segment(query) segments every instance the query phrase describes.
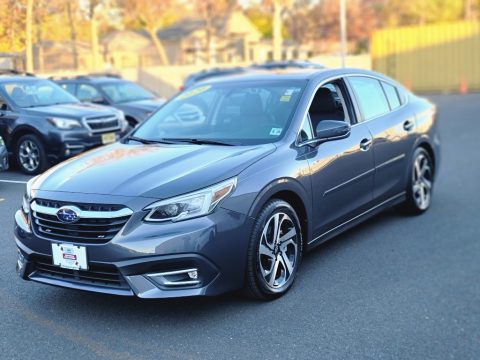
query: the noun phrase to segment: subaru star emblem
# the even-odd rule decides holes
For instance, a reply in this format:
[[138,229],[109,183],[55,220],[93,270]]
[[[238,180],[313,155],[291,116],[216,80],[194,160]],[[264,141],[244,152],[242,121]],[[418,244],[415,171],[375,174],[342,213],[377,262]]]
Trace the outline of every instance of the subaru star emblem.
[[74,223],[78,221],[79,217],[80,209],[76,207],[70,206],[64,206],[59,209],[56,214],[57,218],[62,222],[67,223]]

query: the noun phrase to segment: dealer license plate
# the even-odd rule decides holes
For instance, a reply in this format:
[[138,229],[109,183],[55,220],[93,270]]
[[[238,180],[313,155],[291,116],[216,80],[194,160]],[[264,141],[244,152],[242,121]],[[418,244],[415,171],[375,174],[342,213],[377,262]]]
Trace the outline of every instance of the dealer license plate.
[[53,264],[62,268],[74,270],[88,270],[88,265],[86,251],[86,247],[71,244],[67,244],[52,244]]
[[116,134],[114,133],[106,133],[101,135],[102,143],[103,144],[107,144],[112,143],[116,141]]

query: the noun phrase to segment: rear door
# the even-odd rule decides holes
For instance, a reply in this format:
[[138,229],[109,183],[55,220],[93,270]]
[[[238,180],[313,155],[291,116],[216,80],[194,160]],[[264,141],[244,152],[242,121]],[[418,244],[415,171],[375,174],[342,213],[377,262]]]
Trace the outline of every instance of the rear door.
[[359,76],[351,76],[347,78],[352,89],[361,112],[362,120],[368,127],[373,137],[373,149],[375,164],[374,197],[375,203],[381,203],[403,192],[405,188],[406,170],[410,156],[409,152],[415,140],[415,120],[413,112],[409,111],[405,99],[394,84],[373,77]]

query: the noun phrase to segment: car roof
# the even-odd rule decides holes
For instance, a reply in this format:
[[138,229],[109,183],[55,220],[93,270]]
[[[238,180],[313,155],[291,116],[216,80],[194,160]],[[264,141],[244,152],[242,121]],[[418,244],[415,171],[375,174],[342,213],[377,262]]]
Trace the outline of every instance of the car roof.
[[83,82],[85,81],[96,84],[104,83],[121,82],[126,82],[128,81],[120,78],[109,76],[75,76],[77,77],[65,78],[54,78],[53,80],[57,82],[78,82],[82,81]]
[[250,81],[254,82],[259,81],[286,81],[303,80],[307,81],[312,80],[321,80],[343,75],[361,75],[374,76],[378,78],[381,78],[392,81],[381,74],[371,71],[362,69],[350,68],[335,68],[333,69],[307,69],[268,71],[240,74],[221,76],[198,82],[203,84],[210,83],[232,83],[241,81],[244,82]]
[[47,79],[31,76],[11,75],[1,75],[0,73],[0,83],[13,82],[19,82],[35,80],[45,80]]

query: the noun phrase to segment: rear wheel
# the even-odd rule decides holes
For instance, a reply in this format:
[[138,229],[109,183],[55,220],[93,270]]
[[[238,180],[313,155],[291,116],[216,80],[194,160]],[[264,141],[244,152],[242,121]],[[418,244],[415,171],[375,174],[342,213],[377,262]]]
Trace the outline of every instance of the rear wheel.
[[427,211],[431,204],[434,176],[434,169],[432,160],[428,152],[424,148],[420,147],[415,150],[413,157],[412,166],[406,193],[406,201],[398,207],[402,212],[413,215],[417,215]]
[[32,175],[41,173],[45,169],[47,165],[47,158],[44,146],[38,136],[32,134],[28,134],[21,137],[18,142],[17,147],[16,157],[17,163],[20,168],[24,173]]
[[288,291],[293,284],[302,256],[302,236],[300,222],[294,210],[287,202],[275,199],[268,202],[263,208],[255,223],[250,241],[248,254],[246,288],[248,294],[256,299],[269,300],[280,297]]

